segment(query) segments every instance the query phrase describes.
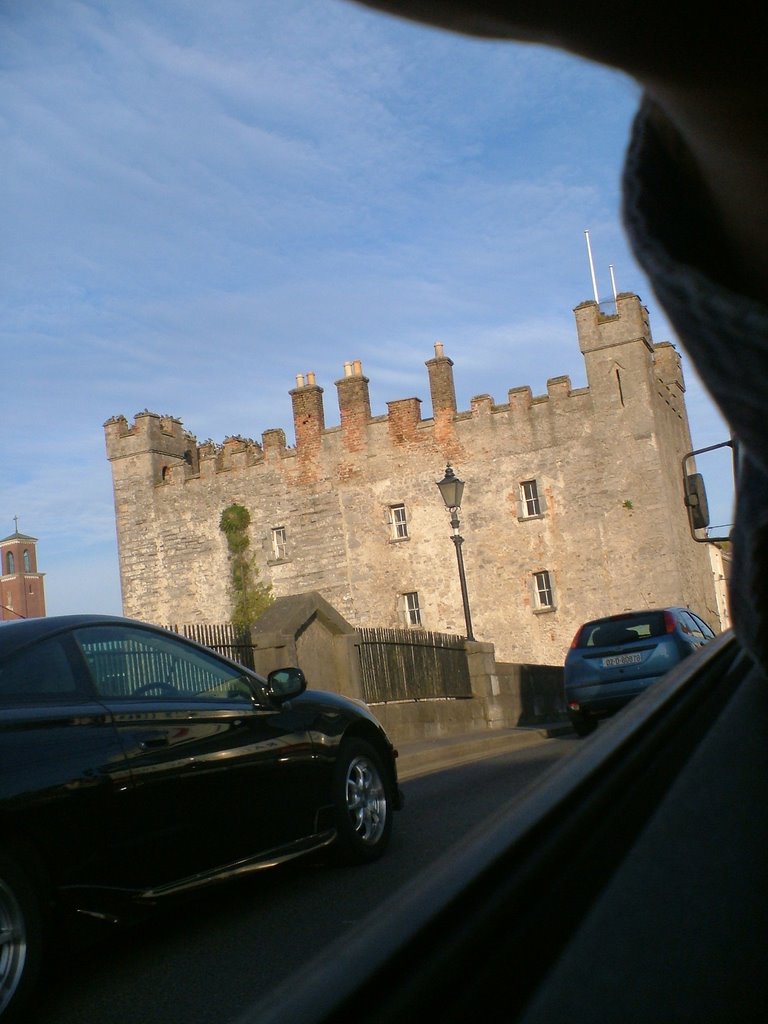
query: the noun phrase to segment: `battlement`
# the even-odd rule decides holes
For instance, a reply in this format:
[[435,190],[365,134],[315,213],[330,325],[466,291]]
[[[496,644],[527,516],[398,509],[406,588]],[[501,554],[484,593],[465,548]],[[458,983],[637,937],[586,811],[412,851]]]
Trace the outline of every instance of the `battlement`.
[[142,452],[155,452],[183,459],[191,446],[196,446],[196,439],[184,429],[182,421],[177,418],[144,410],[135,416],[134,422],[131,426],[123,415],[114,416],[105,422],[104,427],[109,461]]
[[647,347],[649,353],[653,351],[653,345],[648,310],[641,302],[638,296],[632,293],[618,293],[615,312],[604,312],[596,301],[588,301],[580,304],[574,310],[580,349],[585,356],[594,351],[640,341]]
[[298,373],[290,393],[296,446],[288,447],[283,429],[265,429],[260,442],[240,435],[228,436],[220,445],[209,439],[199,444],[179,419],[146,411],[137,414],[132,425],[122,416],[115,416],[104,424],[109,461],[140,455],[156,456],[156,482],[171,483],[243,469],[263,463],[284,464],[286,459],[296,461],[308,480],[316,476],[318,463],[323,459],[348,460],[384,444],[392,447],[426,445],[445,451],[452,450],[465,423],[507,418],[517,431],[532,436],[547,423],[546,432],[554,437],[550,419],[573,406],[573,411],[585,412],[584,399],[591,399],[595,414],[607,414],[642,393],[650,404],[653,400],[651,380],[664,403],[679,415],[681,393],[685,391],[679,354],[669,342],[653,344],[647,311],[635,294],[625,293],[618,295],[615,312],[605,314],[595,302],[585,302],[574,308],[580,349],[586,361],[587,387],[573,389],[569,375],[549,377],[546,394],[534,396],[529,385],[510,388],[503,404],[487,393],[472,398],[469,410],[458,411],[452,360],[445,355],[443,342],[435,342],[433,357],[426,361],[432,410],[432,418],[423,418],[420,397],[389,400],[385,416],[372,416],[369,387],[360,359],[344,363],[343,376],[335,381],[340,422],[338,427],[326,427],[323,388],[317,384],[315,372]]

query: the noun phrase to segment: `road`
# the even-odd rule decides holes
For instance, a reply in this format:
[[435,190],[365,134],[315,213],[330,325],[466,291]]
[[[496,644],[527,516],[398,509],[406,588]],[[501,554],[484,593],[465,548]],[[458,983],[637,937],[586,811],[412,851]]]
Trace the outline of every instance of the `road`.
[[391,846],[382,861],[360,868],[337,868],[321,860],[306,860],[261,874],[248,881],[214,891],[180,907],[156,913],[140,925],[124,930],[87,925],[63,951],[50,976],[34,1024],[208,1024],[224,1024],[237,1018],[251,1004],[322,949],[391,898],[413,875],[450,850],[450,846],[508,801],[514,799],[579,742],[563,736],[506,754],[455,767],[405,781],[406,808],[396,817]]

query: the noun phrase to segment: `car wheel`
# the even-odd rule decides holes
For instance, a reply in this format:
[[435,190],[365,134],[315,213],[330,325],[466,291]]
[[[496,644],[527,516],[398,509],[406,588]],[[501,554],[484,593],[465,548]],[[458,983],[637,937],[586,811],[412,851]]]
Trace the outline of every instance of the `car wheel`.
[[392,825],[392,804],[380,758],[374,748],[365,740],[354,739],[343,742],[334,771],[334,804],[337,832],[336,853],[341,860],[347,862],[369,862],[381,856],[389,841]]
[[572,714],[570,717],[571,723],[577,736],[584,737],[594,732],[597,727],[597,721],[593,718],[579,714]]
[[0,1016],[4,1024],[13,1020],[19,1020],[37,981],[40,968],[42,948],[42,919],[39,898],[26,873],[8,856],[0,853]]

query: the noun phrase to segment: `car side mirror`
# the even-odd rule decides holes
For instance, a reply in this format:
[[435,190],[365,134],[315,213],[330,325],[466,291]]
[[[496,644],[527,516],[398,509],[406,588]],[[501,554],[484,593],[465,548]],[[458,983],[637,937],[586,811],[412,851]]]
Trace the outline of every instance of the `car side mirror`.
[[283,701],[298,696],[306,690],[306,680],[302,671],[296,667],[286,667],[271,671],[267,678],[269,694],[274,700]]
[[685,476],[685,503],[687,507],[692,530],[705,529],[710,525],[708,504],[705,486],[702,474],[694,473]]
[[[697,543],[717,543],[730,541],[730,536],[715,536],[709,533],[710,523],[710,516],[706,491],[703,475],[699,472],[688,472],[696,466],[689,463],[694,457],[721,449],[731,448],[731,465],[735,484],[739,459],[739,449],[737,441],[734,439],[689,452],[682,458],[682,477],[684,502],[688,517],[691,536]],[[704,536],[696,535],[704,532]]]

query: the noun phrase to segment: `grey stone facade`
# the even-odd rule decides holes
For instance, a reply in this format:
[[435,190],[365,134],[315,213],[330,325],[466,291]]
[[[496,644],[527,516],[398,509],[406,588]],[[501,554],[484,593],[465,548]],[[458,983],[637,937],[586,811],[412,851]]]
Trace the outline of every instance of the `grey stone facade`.
[[299,376],[291,393],[296,447],[287,447],[283,430],[266,430],[260,442],[237,437],[200,446],[177,419],[141,412],[132,424],[120,415],[105,423],[107,453],[112,465],[124,613],[158,623],[228,621],[230,610],[226,545],[218,524],[222,509],[236,501],[251,513],[251,543],[262,579],[271,581],[277,596],[317,591],[353,625],[402,626],[417,605],[424,628],[464,634],[464,617],[448,517],[435,485],[449,462],[466,483],[461,528],[475,638],[493,643],[500,661],[560,665],[574,633],[586,619],[637,607],[678,603],[695,608],[717,629],[724,626],[709,547],[691,540],[682,494],[681,459],[691,448],[680,359],[671,343],[653,344],[646,308],[635,294],[619,294],[614,315],[604,315],[593,301],[575,309],[578,342],[586,364],[587,387],[573,389],[567,376],[549,379],[546,395],[534,396],[528,387],[511,388],[502,404],[485,394],[472,399],[470,410],[457,411],[452,363],[438,343],[427,365],[433,416],[422,418],[419,398],[389,401],[387,416],[371,416],[368,382],[359,363],[349,363],[337,385],[340,425],[326,428],[323,392],[311,374]]

